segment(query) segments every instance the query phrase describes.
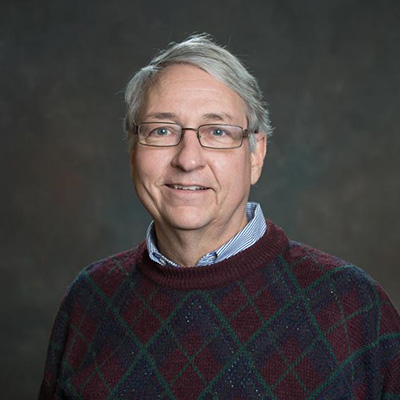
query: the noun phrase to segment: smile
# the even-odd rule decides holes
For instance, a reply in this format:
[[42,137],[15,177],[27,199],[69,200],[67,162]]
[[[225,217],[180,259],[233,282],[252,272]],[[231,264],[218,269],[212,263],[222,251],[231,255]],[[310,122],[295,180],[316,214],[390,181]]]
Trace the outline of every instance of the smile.
[[194,185],[186,185],[188,186],[172,184],[167,184],[168,187],[178,190],[191,191],[207,190],[208,188],[206,187]]

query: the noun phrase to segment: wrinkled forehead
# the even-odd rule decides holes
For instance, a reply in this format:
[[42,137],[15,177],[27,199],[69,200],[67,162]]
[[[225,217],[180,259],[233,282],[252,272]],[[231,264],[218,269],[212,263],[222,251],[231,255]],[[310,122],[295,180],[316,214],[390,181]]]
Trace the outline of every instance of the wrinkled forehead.
[[[221,112],[223,115],[225,108],[227,114],[231,113],[237,119],[247,118],[247,108],[245,103],[239,94],[223,82],[201,68],[191,64],[182,63],[169,65],[151,77],[143,92],[139,115],[143,116],[143,113],[155,107],[164,107],[184,106],[191,101],[198,106],[204,107],[208,113],[216,113]],[[197,110],[190,110],[194,113]]]

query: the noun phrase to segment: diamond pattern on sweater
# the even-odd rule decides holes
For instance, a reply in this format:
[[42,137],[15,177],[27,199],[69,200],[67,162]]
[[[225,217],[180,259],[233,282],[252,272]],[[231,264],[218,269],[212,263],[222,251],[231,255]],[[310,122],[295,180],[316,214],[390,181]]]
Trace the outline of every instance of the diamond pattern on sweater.
[[[63,302],[53,330],[41,399],[79,398],[84,399],[211,399],[244,398],[281,399],[322,399],[361,398],[367,393],[374,398],[386,394],[400,397],[400,389],[396,383],[400,378],[400,323],[398,315],[381,289],[358,269],[340,260],[294,242],[288,248],[278,232],[282,246],[278,254],[268,262],[255,268],[249,263],[247,268],[239,254],[228,261],[215,266],[216,271],[227,266],[217,282],[234,271],[236,278],[219,285],[200,289],[187,289],[187,285],[170,287],[171,277],[185,275],[179,271],[162,270],[147,275],[147,269],[157,268],[143,257],[143,250],[124,253],[93,265],[81,273]],[[269,246],[268,236],[246,253],[255,263],[262,259],[257,251],[266,258],[278,245]],[[205,267],[198,272],[187,271],[192,280],[197,277],[204,287],[209,269]],[[244,273],[238,278],[238,263]],[[135,263],[144,263],[139,271]],[[381,376],[387,376],[384,388]],[[275,229],[271,222],[269,230]]]

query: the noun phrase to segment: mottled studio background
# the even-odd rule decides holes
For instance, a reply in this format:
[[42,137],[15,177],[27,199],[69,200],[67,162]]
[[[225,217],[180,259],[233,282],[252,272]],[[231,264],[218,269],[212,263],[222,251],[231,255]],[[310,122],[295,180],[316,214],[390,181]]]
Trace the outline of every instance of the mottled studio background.
[[284,228],[291,237],[347,259],[362,267],[383,285],[399,309],[400,178],[400,1],[342,0],[205,0],[201,1],[101,0],[0,0],[0,68],[1,256],[0,377],[1,399],[34,399],[39,387],[49,333],[61,296],[77,272],[90,262],[135,245],[143,238],[149,219],[137,200],[130,183],[129,166],[121,126],[124,109],[122,92],[128,78],[171,40],[181,40],[190,33],[207,31],[243,59],[258,78],[268,101],[275,130],[270,146],[263,177],[251,197],[262,203],[265,214]]

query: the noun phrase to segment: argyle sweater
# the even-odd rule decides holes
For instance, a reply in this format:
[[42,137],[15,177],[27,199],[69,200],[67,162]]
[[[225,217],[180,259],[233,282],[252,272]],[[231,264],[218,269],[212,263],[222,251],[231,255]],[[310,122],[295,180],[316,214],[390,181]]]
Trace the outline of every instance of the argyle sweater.
[[144,243],[133,249],[92,264],[80,273],[69,289],[61,304],[52,332],[40,395],[40,399],[306,399],[400,399],[400,317],[381,287],[361,270],[351,264],[302,244],[289,240],[280,228],[268,220],[268,231],[256,244],[232,257],[214,265],[197,268],[184,268],[163,267],[150,260]]

